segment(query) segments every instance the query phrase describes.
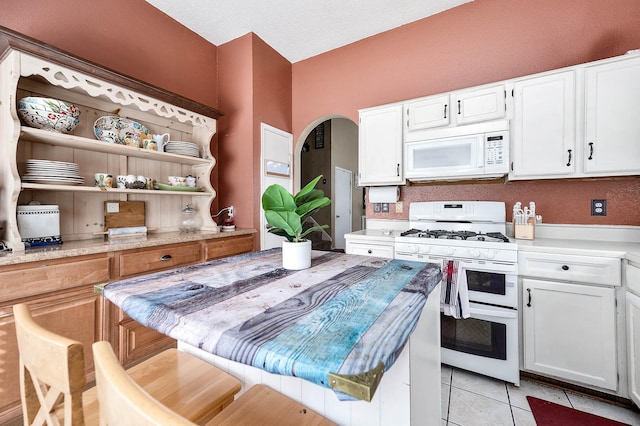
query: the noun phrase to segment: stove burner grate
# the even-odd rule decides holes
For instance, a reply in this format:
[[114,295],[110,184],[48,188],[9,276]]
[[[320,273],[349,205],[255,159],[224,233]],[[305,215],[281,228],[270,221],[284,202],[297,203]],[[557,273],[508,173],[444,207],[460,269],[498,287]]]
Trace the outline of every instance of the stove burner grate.
[[400,236],[407,236],[421,238],[449,239],[456,240],[483,241],[502,242],[509,242],[509,239],[500,232],[479,233],[471,231],[458,231],[436,230],[427,230],[411,229],[401,233]]

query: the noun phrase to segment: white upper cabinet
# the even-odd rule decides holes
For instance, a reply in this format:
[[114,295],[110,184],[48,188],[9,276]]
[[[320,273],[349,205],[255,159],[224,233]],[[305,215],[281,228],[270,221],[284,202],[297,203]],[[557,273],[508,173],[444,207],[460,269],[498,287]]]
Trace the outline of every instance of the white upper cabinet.
[[449,94],[428,97],[423,99],[412,102],[406,104],[406,110],[407,118],[406,127],[408,131],[414,131],[450,125],[450,115]]
[[506,99],[505,84],[495,86],[462,90],[454,92],[421,98],[406,102],[404,106],[406,115],[405,120],[405,140],[411,141],[423,138],[424,132],[430,129],[451,126],[451,127],[485,121],[501,119],[506,117]]
[[402,104],[394,104],[381,107],[377,107],[359,111],[358,176],[358,184],[362,186],[395,185],[404,183],[402,157],[402,134],[403,108]]
[[550,177],[563,177],[574,174],[576,170],[576,161],[580,161],[576,154],[575,143],[576,120],[575,115],[575,71],[567,71],[540,77],[517,81],[514,85],[514,115],[512,125],[512,160],[509,179],[520,179]]
[[504,85],[499,85],[478,90],[466,90],[452,93],[455,121],[456,125],[460,125],[504,118],[506,115],[506,94]]
[[585,172],[589,174],[637,174],[640,169],[640,56],[630,56],[625,59],[599,65],[587,66],[585,80],[586,86],[585,111],[586,132],[585,137]]
[[614,58],[516,80],[514,84],[514,106],[512,128],[512,164],[509,179],[582,178],[587,177],[632,175],[640,173],[640,121],[637,117],[640,110],[640,56],[633,55]]

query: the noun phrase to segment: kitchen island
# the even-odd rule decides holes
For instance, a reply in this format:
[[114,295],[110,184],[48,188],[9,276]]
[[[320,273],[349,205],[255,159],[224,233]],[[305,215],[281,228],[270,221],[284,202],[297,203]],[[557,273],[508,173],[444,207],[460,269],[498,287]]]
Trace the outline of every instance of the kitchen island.
[[[441,273],[438,265],[327,252],[313,252],[312,268],[301,271],[289,271],[281,268],[281,253],[278,248],[228,258],[111,283],[104,288],[104,296],[142,324],[177,339],[180,348],[212,362],[239,378],[246,387],[262,382],[303,403],[339,424],[405,425],[440,424],[439,298],[428,295],[439,288]],[[357,393],[336,392],[329,372],[357,379],[365,376],[381,362],[384,366],[384,374],[371,402],[360,401]]]

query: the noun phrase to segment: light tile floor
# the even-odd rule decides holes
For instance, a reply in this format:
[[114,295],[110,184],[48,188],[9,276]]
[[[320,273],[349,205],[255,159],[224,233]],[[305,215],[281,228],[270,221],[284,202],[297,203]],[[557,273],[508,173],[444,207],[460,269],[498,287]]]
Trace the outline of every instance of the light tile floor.
[[597,400],[586,396],[528,380],[521,380],[520,387],[473,373],[443,365],[442,370],[442,426],[480,426],[484,425],[501,426],[535,426],[536,424],[525,396],[532,396],[625,423],[640,426],[640,413],[629,409]]

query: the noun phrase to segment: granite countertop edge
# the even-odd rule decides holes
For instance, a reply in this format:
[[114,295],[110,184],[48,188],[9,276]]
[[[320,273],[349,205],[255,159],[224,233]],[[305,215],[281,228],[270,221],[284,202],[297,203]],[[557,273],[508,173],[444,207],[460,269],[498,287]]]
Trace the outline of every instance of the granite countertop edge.
[[7,252],[0,254],[0,266],[10,265],[69,257],[104,253],[180,243],[220,238],[227,238],[237,236],[253,234],[258,232],[254,229],[236,229],[236,231],[184,233],[179,232],[149,233],[145,241],[113,242],[105,241],[102,237],[86,240],[70,241],[57,245],[29,248],[23,251]]

